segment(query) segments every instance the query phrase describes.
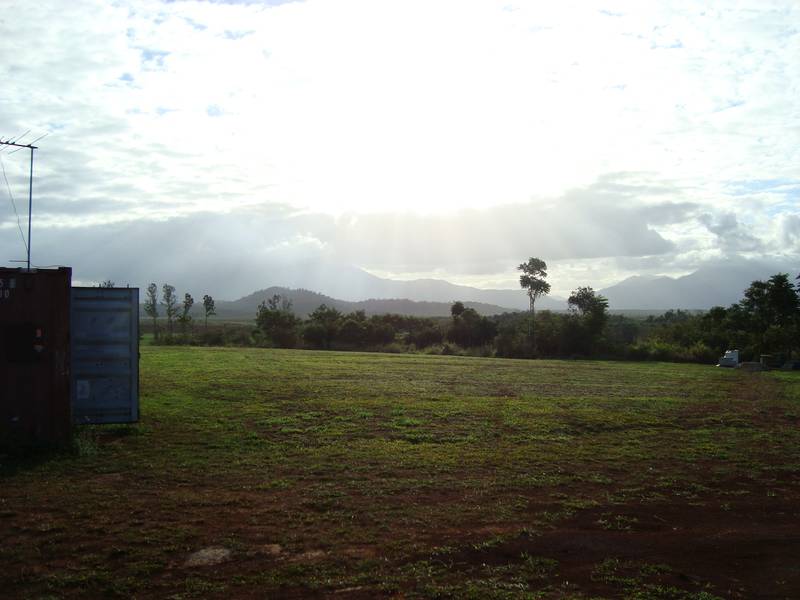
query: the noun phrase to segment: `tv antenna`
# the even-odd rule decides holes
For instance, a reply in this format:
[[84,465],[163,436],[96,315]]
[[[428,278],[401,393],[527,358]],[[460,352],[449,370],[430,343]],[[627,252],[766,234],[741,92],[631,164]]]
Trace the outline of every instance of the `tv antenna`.
[[24,134],[15,138],[9,138],[4,140],[0,137],[0,146],[9,146],[18,148],[12,152],[15,152],[25,148],[30,149],[29,195],[28,227],[27,246],[27,270],[30,271],[31,247],[31,226],[32,204],[32,186],[33,166],[34,150],[39,148],[32,144],[45,136],[41,136],[29,144],[23,144],[17,143],[21,137],[26,136]]

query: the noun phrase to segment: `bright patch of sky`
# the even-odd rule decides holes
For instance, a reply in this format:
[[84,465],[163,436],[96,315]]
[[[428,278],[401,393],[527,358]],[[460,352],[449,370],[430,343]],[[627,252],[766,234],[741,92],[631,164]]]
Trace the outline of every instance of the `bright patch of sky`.
[[[281,248],[288,260],[311,251],[391,277],[432,276],[483,287],[516,287],[516,264],[536,255],[552,263],[554,291],[565,294],[578,285],[603,286],[635,273],[683,275],[710,261],[754,256],[800,261],[800,30],[800,6],[793,0],[719,3],[626,1],[588,2],[309,0],[304,2],[10,1],[0,16],[0,136],[5,139],[30,129],[29,139],[48,132],[36,157],[35,226],[42,264],[72,262],[83,280],[127,279],[126,262],[140,249],[121,246],[99,263],[57,247],[65,230],[103,244],[106,226],[133,245],[139,223],[201,223],[209,213],[228,247],[217,249],[232,261]],[[24,255],[6,190],[0,189],[0,261]],[[1,153],[14,197],[26,197],[26,153]],[[185,256],[180,268],[202,272],[204,265]],[[157,240],[143,260],[158,261]],[[186,229],[187,239],[204,233]]]

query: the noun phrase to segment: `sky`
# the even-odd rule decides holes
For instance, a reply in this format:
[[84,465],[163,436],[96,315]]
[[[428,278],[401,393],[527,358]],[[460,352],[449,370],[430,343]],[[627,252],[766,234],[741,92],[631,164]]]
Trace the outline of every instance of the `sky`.
[[[271,284],[280,264],[348,264],[389,279],[433,277],[484,288],[518,288],[517,265],[533,255],[548,262],[553,293],[564,295],[581,284],[599,289],[633,275],[682,275],[713,264],[760,260],[785,270],[800,271],[800,5],[796,1],[526,2],[479,0],[328,0],[240,2],[174,1],[6,0],[0,20],[0,138],[29,142],[43,134],[34,157],[32,263],[39,266],[70,265],[76,282],[89,284],[107,279],[139,286],[168,280],[195,293],[233,299]],[[0,151],[0,266],[25,258],[29,153]]]

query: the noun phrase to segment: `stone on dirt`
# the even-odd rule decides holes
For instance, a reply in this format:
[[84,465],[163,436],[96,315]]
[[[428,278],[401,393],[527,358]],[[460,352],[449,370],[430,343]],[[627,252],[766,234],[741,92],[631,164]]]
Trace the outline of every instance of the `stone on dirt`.
[[310,550],[297,555],[294,558],[294,560],[300,562],[316,561],[324,557],[326,553],[321,550]]
[[231,554],[231,550],[221,547],[209,547],[200,550],[190,555],[184,564],[184,566],[188,567],[207,566],[219,564],[228,560]]
[[268,555],[276,556],[282,553],[282,546],[278,544],[267,544],[262,547],[262,552]]

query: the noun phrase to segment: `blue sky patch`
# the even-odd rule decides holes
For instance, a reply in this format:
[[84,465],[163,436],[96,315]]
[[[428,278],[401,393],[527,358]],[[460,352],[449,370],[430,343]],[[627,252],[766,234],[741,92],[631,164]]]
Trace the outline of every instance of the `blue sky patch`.
[[777,193],[790,194],[800,192],[800,180],[781,178],[774,179],[766,179],[743,181],[730,181],[727,186],[730,194],[738,196],[771,191]]
[[183,19],[185,20],[185,22],[191,26],[194,29],[198,31],[202,31],[207,29],[207,26],[203,24],[193,20],[193,19],[187,17]]
[[151,63],[160,68],[164,67],[164,60],[170,53],[167,51],[156,50],[152,49],[144,48],[141,50],[142,54],[142,59],[144,63]]
[[241,31],[235,31],[227,30],[224,32],[224,36],[226,39],[235,40],[241,39],[255,32],[253,30]]

